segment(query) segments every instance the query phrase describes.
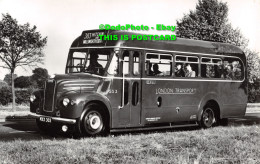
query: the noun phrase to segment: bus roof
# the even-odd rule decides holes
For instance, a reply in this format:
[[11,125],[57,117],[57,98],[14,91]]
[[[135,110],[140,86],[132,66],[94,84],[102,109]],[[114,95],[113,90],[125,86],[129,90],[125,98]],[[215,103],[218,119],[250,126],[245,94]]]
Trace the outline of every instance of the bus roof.
[[[164,40],[158,41],[160,40],[136,40],[138,39],[131,40],[131,35],[156,35],[154,34],[144,34],[132,32],[121,31],[89,30],[87,31],[83,31],[81,36],[80,36],[72,43],[71,48],[84,47],[120,47],[124,48],[143,49],[168,51],[173,51],[177,53],[180,52],[199,53],[208,54],[225,55],[243,57],[245,56],[242,50],[236,46],[229,44],[225,43],[205,41],[188,39],[181,38],[177,38],[173,41]],[[117,35],[118,40],[110,40],[102,41],[98,40],[100,34],[109,35]],[[92,34],[92,41],[91,37],[87,37],[93,42],[88,42],[85,45],[84,42],[85,36]],[[121,35],[128,35],[129,40],[121,40]],[[93,36],[97,38],[93,41]]]

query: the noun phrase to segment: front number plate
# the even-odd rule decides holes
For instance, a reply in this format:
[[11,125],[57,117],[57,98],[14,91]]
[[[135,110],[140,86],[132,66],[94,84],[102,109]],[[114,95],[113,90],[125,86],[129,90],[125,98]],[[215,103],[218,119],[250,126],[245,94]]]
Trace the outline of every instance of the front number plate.
[[52,121],[53,120],[49,117],[41,117],[38,119],[42,122],[51,123]]

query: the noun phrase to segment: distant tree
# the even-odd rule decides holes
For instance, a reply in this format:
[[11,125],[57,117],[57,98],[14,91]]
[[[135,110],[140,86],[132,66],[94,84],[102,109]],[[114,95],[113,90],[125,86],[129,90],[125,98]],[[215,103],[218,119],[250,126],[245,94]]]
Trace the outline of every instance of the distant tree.
[[16,78],[15,77],[14,84],[15,88],[30,88],[28,87],[32,86],[33,82],[32,84],[30,76],[20,76]]
[[44,86],[44,83],[48,78],[49,77],[47,69],[41,68],[37,68],[33,70],[33,75],[31,77],[32,81],[35,81],[36,82],[38,87],[41,88],[45,87]]
[[29,22],[23,25],[19,25],[16,19],[12,18],[9,14],[2,14],[2,19],[0,22],[0,60],[5,64],[0,66],[0,67],[5,68],[10,70],[12,77],[12,97],[13,95],[12,102],[13,108],[15,108],[15,98],[14,81],[14,77],[13,75],[16,68],[20,66],[27,66],[32,67],[37,66],[37,63],[43,63],[44,55],[42,51],[47,42],[47,37],[43,38],[40,33],[36,31],[36,26],[30,27]]
[[253,51],[247,50],[246,49],[245,53],[247,57],[247,62],[248,70],[247,68],[248,74],[248,78],[251,80],[253,80],[253,78],[260,78],[260,60],[259,53]]
[[0,80],[0,89],[4,87],[8,87],[8,84],[4,81]]
[[[10,87],[12,84],[12,76],[11,74],[6,74],[4,78],[4,80]],[[12,75],[15,76],[14,77],[14,79],[17,78],[17,74]]]
[[219,42],[230,43],[240,47],[243,49],[247,48],[248,40],[244,38],[239,29],[234,29],[228,21],[228,8],[227,3],[220,2],[217,0],[199,0],[196,6],[196,10],[192,11],[181,19],[177,21],[177,31],[176,33],[177,37],[194,39],[197,40],[202,40]]
[[248,84],[248,89],[249,93],[248,94],[248,98],[249,102],[255,102],[257,94],[258,95],[260,95],[260,88],[259,84],[260,76],[260,59],[259,54],[253,51],[247,50],[245,52],[247,56],[247,67],[249,83]]

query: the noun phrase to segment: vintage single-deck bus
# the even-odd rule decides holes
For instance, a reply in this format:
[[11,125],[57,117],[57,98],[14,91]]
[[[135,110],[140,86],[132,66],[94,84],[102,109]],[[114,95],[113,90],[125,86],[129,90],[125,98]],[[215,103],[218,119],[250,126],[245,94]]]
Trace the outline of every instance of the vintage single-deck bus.
[[86,136],[94,136],[107,134],[110,132],[166,128],[198,125],[205,128],[227,123],[227,118],[244,116],[246,110],[247,96],[247,75],[245,54],[238,47],[228,44],[194,40],[178,38],[174,41],[142,40],[100,40],[98,35],[115,35],[119,38],[123,35],[136,35],[136,33],[119,31],[88,30],[82,33],[72,44],[69,51],[66,67],[66,74],[56,75],[46,81],[45,88],[34,93],[30,98],[31,102],[30,107],[31,115],[35,117],[38,126],[41,130],[48,131],[56,127],[65,132],[70,130]]

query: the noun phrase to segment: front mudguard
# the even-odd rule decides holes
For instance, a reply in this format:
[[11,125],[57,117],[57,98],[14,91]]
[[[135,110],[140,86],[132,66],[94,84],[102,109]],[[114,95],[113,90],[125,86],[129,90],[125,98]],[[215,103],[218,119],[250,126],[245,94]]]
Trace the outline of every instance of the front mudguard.
[[[63,95],[60,99],[60,117],[63,118],[71,118],[75,119],[80,118],[80,117],[83,112],[83,111],[87,104],[92,103],[90,102],[100,103],[103,105],[105,105],[111,117],[111,106],[108,99],[104,96],[97,93],[82,93],[80,94],[71,94]],[[66,107],[62,105],[62,100],[65,98],[69,98],[70,100],[70,102],[68,106]],[[73,101],[75,103],[70,103]]]

